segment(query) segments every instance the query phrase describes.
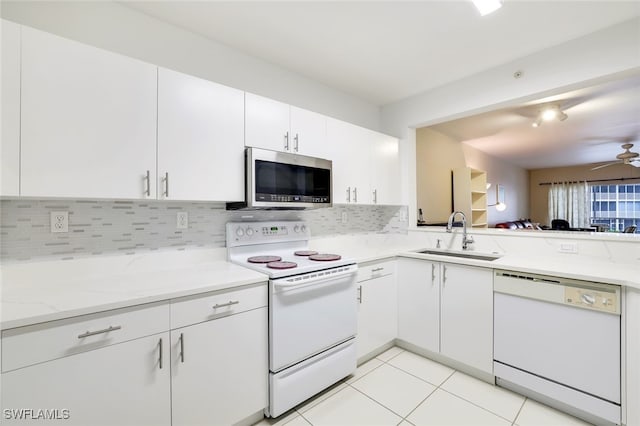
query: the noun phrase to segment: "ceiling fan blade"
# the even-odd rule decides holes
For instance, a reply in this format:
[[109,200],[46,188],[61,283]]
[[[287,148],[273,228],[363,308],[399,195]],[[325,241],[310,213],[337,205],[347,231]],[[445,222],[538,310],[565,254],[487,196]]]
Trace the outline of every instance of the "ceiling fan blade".
[[613,162],[604,164],[599,166],[594,167],[590,169],[592,171],[600,169],[613,165],[623,163],[620,161],[616,161],[618,162]]
[[640,159],[636,158],[629,161],[629,164],[635,167],[640,167]]

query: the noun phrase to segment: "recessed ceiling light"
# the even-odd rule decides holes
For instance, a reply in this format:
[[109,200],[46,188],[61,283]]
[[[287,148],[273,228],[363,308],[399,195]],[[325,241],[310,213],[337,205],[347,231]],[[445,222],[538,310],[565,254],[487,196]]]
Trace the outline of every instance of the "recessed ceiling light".
[[500,8],[502,5],[502,0],[472,0],[475,6],[478,10],[481,16],[484,16],[493,12]]

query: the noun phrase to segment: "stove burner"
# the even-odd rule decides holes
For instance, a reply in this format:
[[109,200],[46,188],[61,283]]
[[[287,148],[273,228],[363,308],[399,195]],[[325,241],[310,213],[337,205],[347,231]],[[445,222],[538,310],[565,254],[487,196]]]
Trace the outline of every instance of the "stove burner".
[[293,262],[285,261],[275,261],[267,263],[267,267],[269,268],[276,269],[289,269],[297,267],[297,264]]
[[296,251],[295,250],[294,255],[299,256],[308,256],[317,255],[318,253],[317,251],[309,250],[299,250],[301,251]]
[[340,255],[333,254],[329,254],[323,253],[325,254],[320,254],[310,255],[309,258],[310,260],[319,261],[336,261],[341,259]]
[[250,257],[246,260],[250,263],[264,263],[277,262],[282,260],[283,259],[279,256],[271,256],[268,255],[264,256],[256,256]]

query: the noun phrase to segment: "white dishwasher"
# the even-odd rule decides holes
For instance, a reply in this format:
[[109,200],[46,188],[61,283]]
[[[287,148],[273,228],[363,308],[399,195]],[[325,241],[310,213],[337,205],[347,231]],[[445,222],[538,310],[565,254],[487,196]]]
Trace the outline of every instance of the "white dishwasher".
[[545,403],[556,406],[577,416],[599,424],[621,424],[621,295],[620,286],[517,272],[496,270],[494,280],[494,372],[497,384],[531,396]]

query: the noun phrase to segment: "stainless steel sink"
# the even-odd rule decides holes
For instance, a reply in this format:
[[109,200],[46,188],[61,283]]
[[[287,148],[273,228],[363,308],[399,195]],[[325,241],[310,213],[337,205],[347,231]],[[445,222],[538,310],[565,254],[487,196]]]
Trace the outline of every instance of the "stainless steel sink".
[[473,259],[478,260],[493,261],[501,257],[501,255],[495,254],[467,252],[457,252],[438,250],[432,250],[429,249],[425,250],[421,250],[417,251],[418,253],[434,255],[445,256],[457,257],[462,258]]

